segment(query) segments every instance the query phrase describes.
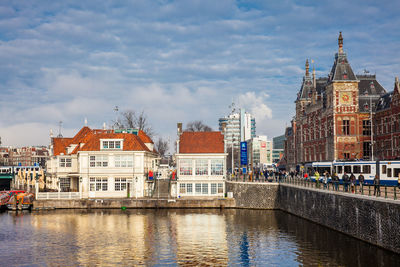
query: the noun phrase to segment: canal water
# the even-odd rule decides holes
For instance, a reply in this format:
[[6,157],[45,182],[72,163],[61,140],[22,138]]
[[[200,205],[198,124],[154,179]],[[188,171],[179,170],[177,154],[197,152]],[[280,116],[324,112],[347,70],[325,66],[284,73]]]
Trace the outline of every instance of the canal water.
[[281,211],[235,210],[110,210],[78,211],[62,210],[42,212],[24,212],[16,214],[12,212],[0,212],[0,266],[91,266],[95,265],[108,266],[114,265],[125,266],[163,266],[167,265],[196,266],[399,266],[400,256],[376,247]]

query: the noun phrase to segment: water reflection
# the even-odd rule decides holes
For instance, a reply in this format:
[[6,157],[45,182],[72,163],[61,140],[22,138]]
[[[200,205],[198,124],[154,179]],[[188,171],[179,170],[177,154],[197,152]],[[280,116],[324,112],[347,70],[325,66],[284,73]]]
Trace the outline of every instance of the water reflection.
[[383,250],[291,215],[276,211],[233,210],[130,210],[66,211],[58,211],[25,213],[0,213],[2,229],[0,233],[0,261],[9,265],[39,265],[56,266],[97,265],[135,265],[152,266],[156,265],[213,266],[313,266],[317,265],[328,266],[395,266],[400,260],[399,255]]

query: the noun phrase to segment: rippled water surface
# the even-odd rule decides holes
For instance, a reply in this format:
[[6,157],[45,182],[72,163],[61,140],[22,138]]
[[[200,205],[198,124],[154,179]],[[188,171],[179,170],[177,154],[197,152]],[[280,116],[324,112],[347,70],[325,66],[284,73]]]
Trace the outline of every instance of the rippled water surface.
[[275,211],[231,210],[129,210],[63,211],[13,213],[9,212],[0,213],[0,266],[45,266],[110,265],[131,266],[135,265],[156,266],[172,265],[193,266],[339,266],[400,266],[400,256],[373,246],[283,212]]

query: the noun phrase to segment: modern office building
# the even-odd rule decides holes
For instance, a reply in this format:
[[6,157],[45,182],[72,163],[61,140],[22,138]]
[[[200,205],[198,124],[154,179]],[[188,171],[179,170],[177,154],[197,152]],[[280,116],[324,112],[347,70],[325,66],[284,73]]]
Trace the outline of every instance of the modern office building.
[[225,143],[227,147],[231,147],[233,143],[235,149],[238,149],[241,142],[249,140],[254,137],[256,137],[256,125],[255,118],[249,113],[244,110],[246,109],[240,109],[238,113],[233,111],[230,115],[219,119],[219,130],[222,131],[222,126],[225,122],[226,126],[225,139]]
[[250,167],[261,167],[272,164],[273,149],[272,142],[267,139],[267,136],[257,136],[259,137],[254,137],[247,142],[248,144],[248,158]]
[[283,157],[285,144],[286,139],[285,135],[279,135],[281,136],[274,137],[273,140],[273,146],[272,157],[272,161],[275,163],[279,162],[279,160]]

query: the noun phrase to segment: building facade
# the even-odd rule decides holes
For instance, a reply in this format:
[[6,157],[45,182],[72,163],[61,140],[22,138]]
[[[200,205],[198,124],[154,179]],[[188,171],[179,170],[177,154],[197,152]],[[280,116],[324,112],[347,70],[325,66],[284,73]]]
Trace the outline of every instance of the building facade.
[[285,135],[281,135],[273,138],[273,147],[272,156],[272,160],[274,163],[278,163],[282,158],[284,154],[284,149],[285,145],[286,137]]
[[343,40],[341,32],[338,39],[338,49],[329,77],[317,78],[313,69],[312,77],[309,72],[309,64],[307,59],[305,76],[296,100],[296,114],[292,120],[290,129],[286,130],[285,156],[289,169],[293,169],[308,162],[320,161],[368,159],[372,157],[371,132],[372,109],[386,92],[377,80],[375,75],[355,75],[351,67],[346,54],[343,49]]
[[272,141],[268,140],[266,136],[260,136],[252,138],[248,142],[247,140],[248,157],[249,165],[254,168],[261,168],[267,165],[271,165],[272,163],[272,158],[273,152],[272,145]]
[[255,118],[251,114],[246,112],[245,109],[240,109],[238,113],[233,111],[230,115],[219,119],[219,130],[222,131],[223,124],[226,124],[225,133],[225,142],[228,147],[234,146],[235,149],[239,149],[240,143],[241,142],[249,140],[254,137],[256,137],[256,125]]
[[377,160],[387,160],[400,159],[400,86],[398,76],[395,80],[394,90],[391,92],[382,96],[377,105],[373,123],[375,144],[374,145],[374,155]]
[[47,177],[57,182],[60,191],[70,191],[81,192],[82,198],[108,197],[142,197],[147,196],[152,189],[152,183],[147,183],[147,174],[150,169],[154,170],[156,166],[157,154],[154,148],[153,142],[143,131],[130,129],[126,130],[95,130],[85,126],[73,138],[61,138],[63,137],[52,138],[51,149],[51,157],[47,164]]
[[178,132],[179,138],[177,142],[177,151],[176,156],[178,181],[177,182],[177,197],[223,197],[225,192],[226,162],[226,155],[224,147],[224,135],[220,132],[182,132],[181,128],[178,128]]

